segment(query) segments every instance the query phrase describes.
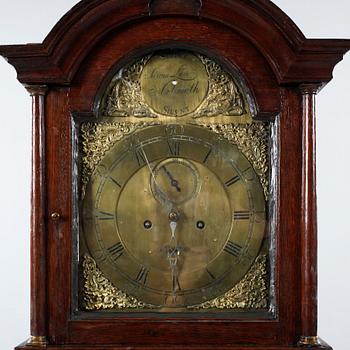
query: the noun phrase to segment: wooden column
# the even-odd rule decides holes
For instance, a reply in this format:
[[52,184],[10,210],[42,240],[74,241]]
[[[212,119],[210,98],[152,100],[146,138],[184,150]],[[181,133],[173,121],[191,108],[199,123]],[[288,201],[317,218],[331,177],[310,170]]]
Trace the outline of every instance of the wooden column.
[[315,98],[320,86],[313,84],[301,86],[301,90],[303,102],[303,115],[302,119],[303,127],[303,158],[302,181],[302,197],[301,220],[301,332],[300,345],[318,345],[317,328],[317,208],[316,185],[316,138],[315,103]]
[[45,97],[47,90],[47,86],[25,86],[32,97],[32,181],[31,204],[31,308],[31,337],[28,344],[39,346],[45,346],[47,343],[46,339],[47,331],[47,304],[46,281],[46,262],[47,258],[46,253],[47,249],[46,210],[45,148]]

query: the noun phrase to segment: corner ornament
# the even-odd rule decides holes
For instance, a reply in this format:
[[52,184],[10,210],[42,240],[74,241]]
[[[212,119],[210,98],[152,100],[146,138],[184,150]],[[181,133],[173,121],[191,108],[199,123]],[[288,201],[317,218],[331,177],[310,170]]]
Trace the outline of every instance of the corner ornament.
[[[268,280],[268,257],[264,254],[260,254],[257,258],[244,278],[230,290],[223,295],[219,297],[199,305],[188,307],[189,310],[212,309],[266,309],[268,306],[269,295]],[[83,287],[82,305],[83,309],[89,311],[93,310],[114,309],[156,309],[160,306],[146,304],[125,293],[114,286],[103,274],[98,267],[94,259],[85,253],[82,264],[83,268]]]
[[117,309],[152,309],[156,307],[139,301],[133,297],[129,296],[114,286],[103,274],[99,269],[94,259],[89,256],[90,255],[84,254],[82,263],[83,267],[84,289],[82,301],[83,310]]

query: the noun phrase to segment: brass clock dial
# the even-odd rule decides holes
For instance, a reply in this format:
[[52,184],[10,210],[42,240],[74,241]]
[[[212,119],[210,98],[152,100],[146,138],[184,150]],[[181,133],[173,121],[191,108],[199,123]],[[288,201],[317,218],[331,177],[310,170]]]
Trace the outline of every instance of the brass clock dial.
[[236,146],[223,139],[218,135],[202,127],[186,125],[168,125],[147,127],[118,142],[104,157],[94,172],[88,185],[83,205],[83,225],[85,237],[90,252],[105,275],[116,287],[143,302],[161,307],[171,307],[178,308],[195,305],[220,296],[235,285],[245,274],[259,252],[265,229],[265,202],[262,188],[254,169]]

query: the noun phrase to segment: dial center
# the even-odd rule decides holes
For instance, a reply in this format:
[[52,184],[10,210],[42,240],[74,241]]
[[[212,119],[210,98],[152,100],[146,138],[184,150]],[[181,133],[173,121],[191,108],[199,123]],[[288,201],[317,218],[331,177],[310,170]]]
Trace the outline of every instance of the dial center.
[[180,216],[178,212],[173,210],[173,212],[172,210],[169,214],[169,220],[172,222],[177,222],[179,220]]

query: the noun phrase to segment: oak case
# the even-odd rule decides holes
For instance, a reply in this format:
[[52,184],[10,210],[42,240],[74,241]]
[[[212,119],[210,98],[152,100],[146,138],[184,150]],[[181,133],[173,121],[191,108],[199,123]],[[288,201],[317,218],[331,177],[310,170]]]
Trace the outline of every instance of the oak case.
[[[316,270],[316,200],[313,188],[315,178],[314,139],[314,95],[330,79],[333,68],[350,46],[348,41],[306,40],[291,21],[277,7],[263,1],[236,2],[214,1],[178,1],[170,2],[158,1],[83,1],[61,20],[42,45],[0,47],[0,52],[17,68],[19,80],[26,85],[33,97],[33,178],[32,217],[32,333],[34,347],[46,338],[51,349],[66,344],[66,348],[87,349],[98,343],[106,347],[152,347],[156,345],[164,347],[234,347],[246,346],[259,349],[293,348],[300,342],[312,341],[317,335]],[[73,244],[72,225],[74,214],[72,203],[72,188],[73,178],[72,163],[67,161],[72,154],[71,112],[94,113],[96,99],[108,77],[126,63],[146,53],[165,48],[194,50],[214,58],[229,68],[233,67],[241,73],[254,96],[257,107],[256,119],[270,121],[278,116],[279,172],[276,236],[276,280],[278,315],[270,320],[239,320],[219,316],[214,319],[201,315],[192,319],[167,316],[158,319],[150,316],[86,319],[76,318],[72,312],[72,248]],[[43,256],[47,264],[41,264]],[[28,348],[25,344],[18,348]]]

